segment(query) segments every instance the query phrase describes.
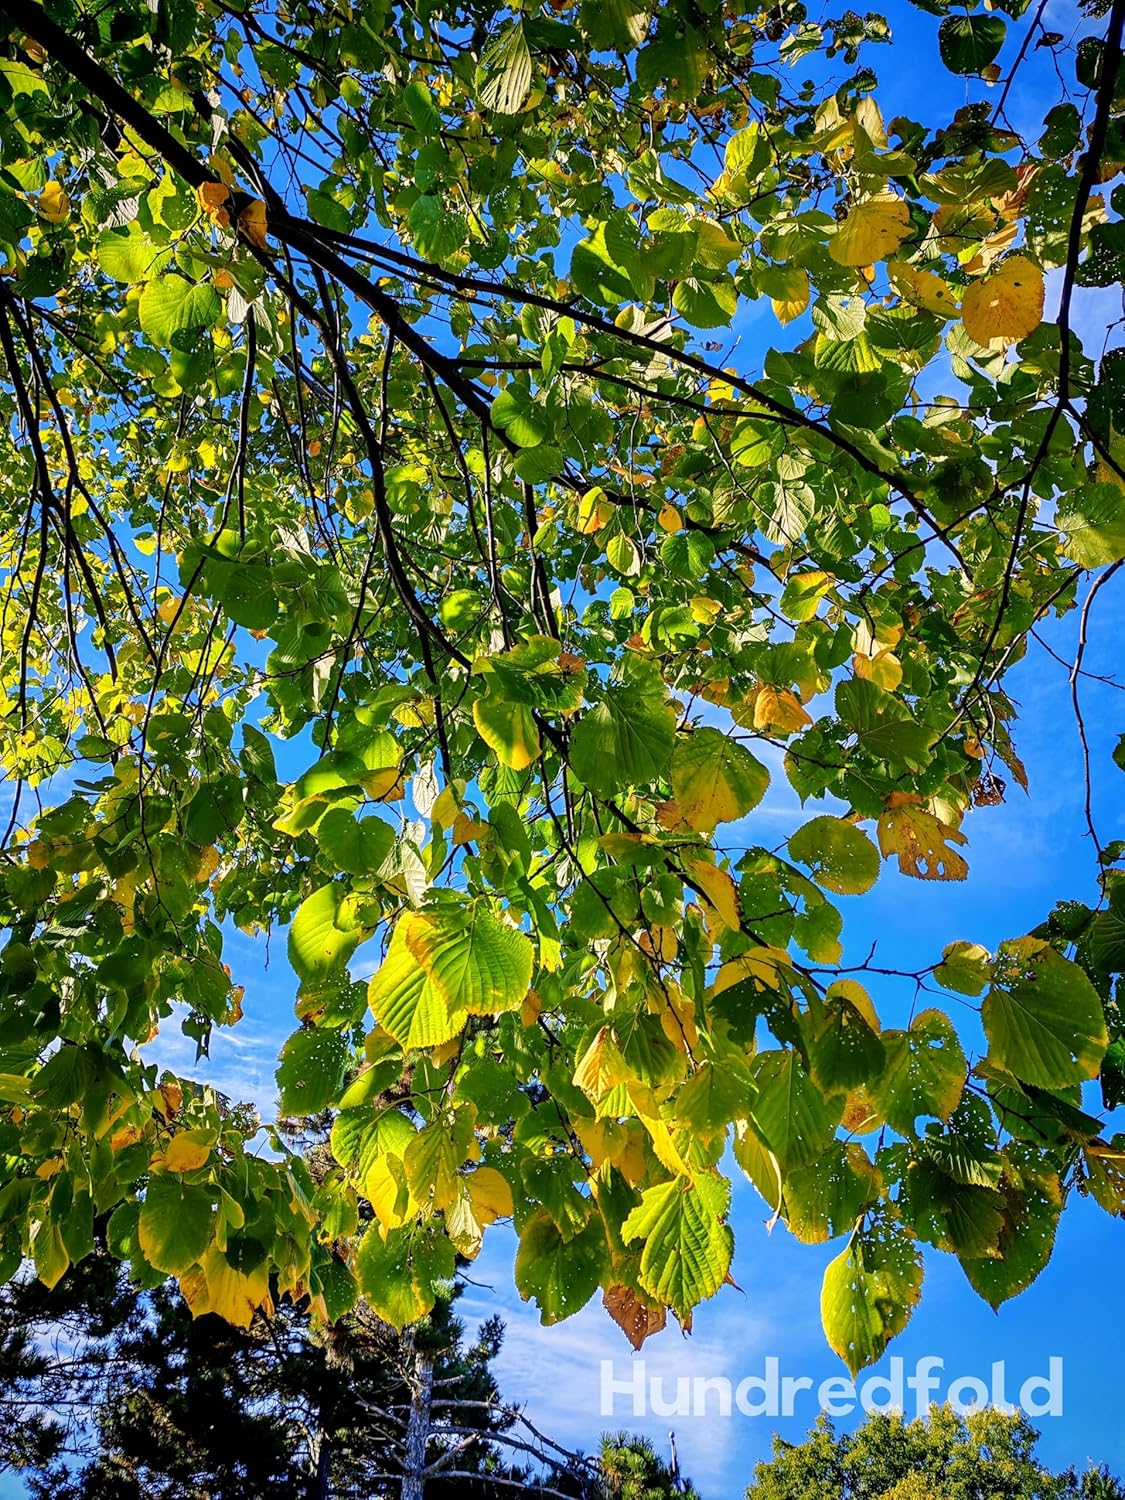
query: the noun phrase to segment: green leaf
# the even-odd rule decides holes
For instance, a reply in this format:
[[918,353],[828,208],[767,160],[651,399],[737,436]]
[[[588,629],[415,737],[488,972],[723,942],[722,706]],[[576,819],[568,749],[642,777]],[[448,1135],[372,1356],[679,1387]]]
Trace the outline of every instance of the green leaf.
[[871,1098],[888,1124],[905,1136],[914,1135],[918,1116],[947,1121],[961,1099],[967,1074],[967,1064],[953,1025],[941,1010],[929,1009],[917,1015],[907,1031],[888,1031],[881,1034],[886,1056],[884,1070],[868,1085]]
[[340,971],[360,943],[372,930],[361,925],[356,917],[345,885],[340,882],[331,882],[309,895],[297,910],[289,931],[288,946],[289,961],[303,983],[323,980]]
[[391,1229],[383,1239],[377,1225],[371,1225],[364,1236],[356,1256],[355,1271],[359,1289],[372,1311],[399,1330],[418,1321],[433,1307],[437,1293],[437,1284],[452,1277],[456,1266],[453,1247],[444,1236],[430,1235],[412,1228]]
[[335,808],[327,812],[317,825],[316,838],[329,869],[356,875],[370,875],[378,872],[394,846],[395,834],[391,825],[379,817],[369,817],[357,820],[350,810]]
[[938,34],[940,54],[946,67],[955,74],[979,76],[997,57],[1006,39],[1006,22],[994,13],[947,16],[941,23]]
[[568,1238],[564,1237],[549,1214],[541,1211],[530,1219],[521,1233],[515,1266],[515,1282],[521,1298],[536,1301],[543,1325],[554,1324],[574,1314],[589,1302],[609,1268],[601,1219],[594,1216],[582,1231]]
[[784,1219],[790,1230],[803,1243],[816,1244],[853,1230],[861,1213],[877,1201],[882,1183],[881,1173],[871,1163],[862,1147],[856,1143],[833,1141],[814,1163],[787,1173],[784,1180]]
[[406,1148],[403,1158],[409,1190],[421,1205],[440,1210],[448,1208],[457,1197],[460,1181],[458,1174],[468,1155],[473,1132],[473,1117],[470,1111],[461,1111],[451,1126],[439,1119],[415,1134]]
[[650,784],[662,774],[669,763],[675,740],[676,719],[674,710],[659,699],[634,692],[620,691],[610,693],[605,700],[583,716],[573,730],[571,741],[571,764],[576,775],[595,795],[607,797],[622,789]]
[[769,785],[769,771],[754,756],[729,736],[713,728],[702,727],[677,740],[671,760],[670,776],[673,793],[681,814],[691,827],[702,833],[712,833],[718,823],[738,819],[758,805]]
[[538,759],[542,748],[531,708],[524,703],[509,701],[491,691],[485,697],[477,699],[473,705],[473,719],[481,738],[497,755],[502,765],[517,771],[524,770]]
[[[1029,1286],[1045,1267],[1051,1256],[1062,1203],[1062,1196],[1057,1177],[1049,1171],[1035,1165],[1031,1157],[1028,1169],[1009,1172],[1001,1182],[1000,1192],[1003,1200],[1003,1221],[998,1240],[998,1257],[980,1257],[960,1256],[962,1267],[971,1285],[994,1309]],[[1017,1149],[1009,1146],[1009,1154]]]
[[492,916],[480,903],[464,908],[417,913],[406,919],[406,945],[452,1013],[463,1010],[480,1016],[519,1008],[526,997],[534,966],[534,950],[526,935]]
[[521,20],[505,27],[483,53],[477,73],[478,100],[482,108],[513,116],[521,110],[530,92],[532,77],[532,62]]
[[878,878],[880,863],[878,850],[870,838],[853,824],[839,818],[821,815],[807,823],[790,838],[788,848],[791,858],[807,865],[818,884],[835,893],[845,895],[861,894],[870,889]]
[[911,1238],[892,1220],[880,1219],[867,1228],[857,1231],[846,1249],[826,1269],[822,1286],[821,1317],[828,1344],[845,1362],[853,1376],[879,1358],[891,1338],[902,1330],[919,1298],[923,1274],[922,1260]]
[[1101,999],[1082,970],[1039,939],[1025,937],[1001,945],[993,969],[993,984],[982,1004],[982,1019],[989,1044],[989,1061],[1011,1072],[1023,1082],[1051,1090],[1096,1077],[1109,1042]]
[[371,1196],[370,1176],[384,1155],[392,1155],[401,1159],[415,1134],[415,1127],[400,1110],[375,1104],[364,1104],[359,1106],[342,1108],[333,1123],[330,1138],[331,1150],[336,1160],[355,1180],[367,1196]]
[[687,277],[677,283],[673,296],[673,305],[695,327],[705,329],[728,326],[738,307],[738,294],[732,280],[708,281]]
[[843,1095],[826,1099],[809,1077],[796,1054],[786,1049],[762,1052],[754,1061],[752,1075],[759,1091],[750,1116],[784,1171],[810,1163],[824,1151],[834,1136],[843,1111]]
[[439,133],[441,122],[441,116],[430,90],[422,81],[415,79],[406,85],[402,93],[403,104],[412,123],[419,132],[426,135],[433,135]]
[[138,311],[141,330],[160,348],[188,348],[202,332],[215,326],[223,315],[223,305],[214,288],[206,284],[196,284],[175,273],[157,276],[146,285],[140,297]]
[[150,1177],[138,1221],[139,1246],[147,1261],[158,1270],[173,1275],[182,1274],[200,1259],[212,1239],[214,1220],[210,1190],[203,1186],[187,1184],[179,1174],[158,1174]]
[[625,1244],[641,1239],[640,1284],[650,1295],[674,1310],[682,1322],[697,1304],[713,1295],[726,1281],[733,1252],[733,1236],[725,1222],[730,1196],[729,1184],[716,1174],[700,1174],[694,1182],[678,1177],[645,1190],[639,1205],[630,1212],[621,1229]]
[[1064,552],[1083,567],[1093,569],[1114,563],[1125,557],[1125,493],[1115,484],[1101,483],[1076,490],[1060,498],[1057,523],[1065,534],[1062,543]]
[[653,11],[640,0],[582,0],[580,8],[580,26],[597,50],[629,51],[643,41],[648,31]]
[[315,1028],[304,1028],[292,1034],[282,1048],[276,1078],[281,1094],[278,1106],[279,1114],[299,1116],[316,1114],[338,1098],[352,1053],[348,1040],[341,1032]]
[[872,1025],[870,1005],[856,1004],[848,981],[830,987],[824,1003],[824,1017],[809,1048],[812,1077],[819,1089],[826,1094],[851,1090],[882,1074],[885,1061],[885,1049],[882,1039]]
[[454,254],[464,244],[467,234],[467,223],[464,216],[451,210],[447,204],[438,198],[422,195],[412,205],[407,216],[410,232],[418,253],[425,259],[440,262]]
[[169,262],[169,253],[149,240],[140,230],[134,227],[128,233],[109,229],[100,235],[97,244],[97,261],[103,272],[118,283],[135,284],[145,281],[161,272]]

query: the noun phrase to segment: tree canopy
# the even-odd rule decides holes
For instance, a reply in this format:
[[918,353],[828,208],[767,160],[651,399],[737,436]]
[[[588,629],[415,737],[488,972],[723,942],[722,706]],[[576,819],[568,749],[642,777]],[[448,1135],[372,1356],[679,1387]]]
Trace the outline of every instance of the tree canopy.
[[746,1500],[1120,1500],[1125,1491],[1105,1467],[1053,1473],[1038,1460],[1035,1451],[1039,1435],[1023,1416],[988,1408],[963,1418],[947,1407],[933,1407],[927,1420],[906,1421],[898,1414],[873,1413],[851,1434],[839,1434],[828,1419],[822,1417],[803,1444],[792,1444],[775,1437],[773,1458],[756,1466],[754,1480],[746,1488]]
[[[175,1275],[190,1308],[244,1325],[285,1296],[332,1322],[363,1297],[394,1326],[415,1323],[496,1219],[515,1222],[515,1286],[553,1323],[599,1296],[635,1345],[731,1279],[730,1154],[798,1240],[842,1239],[821,1294],[827,1339],[854,1370],[878,1357],[918,1302],[924,1244],[956,1255],[974,1289],[998,1306],[1042,1271],[1068,1194],[1125,1206],[1125,1148],[1090,1110],[1124,1097],[1125,1046],[1115,987],[1125,963],[1123,847],[1099,841],[1093,807],[1103,772],[1082,727],[1083,647],[1125,552],[1125,354],[1085,348],[1076,319],[1081,293],[1121,281],[1125,0],[1087,0],[1067,37],[1018,0],[897,6],[912,49],[894,52],[887,18],[715,0],[532,0],[515,10],[489,0],[109,0],[0,4],[0,398],[8,442],[0,483],[0,753],[8,781],[0,892],[0,1278],[29,1258],[49,1286],[93,1248],[95,1216],[142,1287]],[[1026,785],[1009,676],[1039,625],[1079,610],[1073,708],[1086,753],[1094,907],[1071,901],[990,953],[962,932],[921,937],[895,1026],[880,1023],[862,956],[842,951],[843,911],[881,879],[958,880],[1007,782]],[[285,934],[299,988],[277,1075],[283,1114],[331,1113],[332,1170],[315,1182],[298,1154],[206,1084],[162,1074],[146,1044],[178,1023],[201,1049],[252,1005],[223,951],[237,930]],[[883,117],[877,68],[889,57],[935,82],[932,118]],[[756,813],[774,786],[806,803],[807,820],[779,847]],[[1011,91],[1034,68],[1048,108],[1030,136],[1010,123]]]

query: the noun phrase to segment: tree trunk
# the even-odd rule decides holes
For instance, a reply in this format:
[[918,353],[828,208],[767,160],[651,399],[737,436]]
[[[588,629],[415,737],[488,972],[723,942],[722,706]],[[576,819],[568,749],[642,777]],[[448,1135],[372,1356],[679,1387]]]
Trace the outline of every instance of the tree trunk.
[[404,1474],[401,1491],[401,1500],[424,1500],[426,1456],[431,1429],[433,1386],[433,1363],[428,1353],[414,1348],[411,1337],[412,1368],[409,1375],[410,1390],[410,1405],[405,1442]]
[[322,1392],[318,1403],[315,1432],[309,1433],[309,1461],[310,1477],[309,1488],[310,1500],[331,1500],[330,1467],[331,1445],[325,1426],[324,1396]]

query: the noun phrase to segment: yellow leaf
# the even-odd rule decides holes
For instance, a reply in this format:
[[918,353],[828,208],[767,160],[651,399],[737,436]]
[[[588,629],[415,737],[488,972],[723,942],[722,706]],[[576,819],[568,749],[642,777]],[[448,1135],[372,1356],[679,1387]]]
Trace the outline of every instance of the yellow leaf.
[[855,113],[855,121],[864,131],[873,145],[879,149],[886,149],[888,142],[885,125],[878,105],[872,96],[867,95],[858,104]]
[[401,766],[383,768],[369,772],[359,780],[371,801],[391,801],[400,800],[405,794],[405,786]]
[[956,293],[942,277],[932,272],[901,262],[893,262],[888,267],[892,283],[902,299],[933,314],[947,319],[956,315],[958,308]]
[[810,287],[808,275],[801,267],[780,267],[785,283],[780,296],[771,297],[771,303],[774,313],[782,324],[787,324],[802,314],[808,306],[810,298]]
[[685,866],[688,873],[701,890],[724,924],[733,931],[738,931],[741,925],[737,887],[730,875],[704,860],[693,859],[687,861]]
[[904,793],[893,793],[887,802],[886,810],[879,816],[877,828],[879,847],[885,859],[897,854],[900,872],[915,878],[942,880],[963,880],[968,874],[967,862],[949,845],[967,843],[965,836],[945,823],[927,809],[920,798]]
[[1008,344],[1016,342],[1030,334],[1042,322],[1045,291],[1043,273],[1025,255],[1015,255],[1003,262],[995,272],[971,285],[963,294],[962,315],[966,332],[980,345],[987,346],[995,340]]
[[709,625],[723,609],[722,603],[705,595],[693,595],[689,601],[689,607],[693,618],[698,624]]
[[183,1100],[183,1091],[181,1086],[172,1080],[159,1084],[152,1101],[160,1112],[168,1119],[181,1108]]
[[488,1225],[500,1217],[510,1217],[515,1212],[511,1188],[506,1178],[495,1168],[484,1166],[478,1168],[463,1180],[471,1203],[474,1216],[481,1225]]
[[638,1110],[643,1124],[650,1136],[653,1152],[659,1162],[669,1171],[675,1175],[691,1179],[693,1174],[676,1148],[669,1128],[658,1116]]
[[453,842],[456,847],[469,843],[480,842],[488,836],[491,830],[490,825],[474,819],[464,812],[459,812],[452,823]]
[[267,248],[267,217],[265,204],[260,200],[253,200],[239,213],[238,224],[243,234],[250,243],[263,250]]
[[470,1197],[462,1179],[459,1183],[456,1199],[444,1209],[444,1224],[445,1230],[456,1251],[467,1259],[475,1259],[483,1244],[483,1226],[475,1215]]
[[674,534],[682,529],[682,519],[679,510],[669,502],[665,502],[661,507],[657,517],[658,524],[663,531],[669,534]]
[[853,669],[856,677],[872,681],[880,688],[892,692],[900,685],[903,675],[902,663],[888,646],[870,656],[858,654],[853,658]]
[[204,1254],[198,1267],[186,1273],[180,1280],[181,1289],[194,1318],[208,1311],[243,1329],[249,1329],[255,1312],[259,1309],[268,1315],[274,1310],[269,1288],[269,1262],[265,1259],[252,1271],[245,1273],[235,1269],[221,1250],[213,1246]]
[[769,685],[763,685],[758,689],[754,699],[754,725],[755,729],[774,730],[783,733],[797,732],[814,721],[798,700],[793,692],[787,689],[781,690]]
[[378,1157],[366,1174],[363,1183],[363,1191],[379,1221],[386,1230],[398,1229],[419,1211],[419,1206],[413,1198],[407,1185],[403,1163],[396,1157],[385,1154]]
[[615,1086],[631,1077],[631,1073],[608,1026],[602,1026],[578,1063],[573,1076],[573,1083],[596,1102]]
[[37,204],[38,216],[50,223],[59,224],[66,223],[70,215],[70,200],[60,184],[53,180],[48,182],[40,193]]
[[197,200],[202,211],[220,227],[228,227],[230,222],[229,212],[225,206],[230,196],[230,188],[221,182],[207,182],[198,186],[196,190]]
[[603,488],[595,487],[585,493],[581,498],[578,509],[578,530],[583,534],[592,534],[603,528],[611,520],[615,513],[615,507],[607,498]]
[[891,257],[912,232],[909,210],[905,202],[892,193],[882,193],[855,206],[828,244],[829,255],[837,264],[853,267],[863,267]]
[[756,988],[776,991],[782,988],[782,970],[788,971],[790,967],[787,954],[782,950],[761,945],[721,965],[713,983],[712,994],[718,995],[737,984],[747,980],[752,981]]
[[206,1162],[211,1150],[211,1142],[207,1131],[181,1131],[171,1139],[163,1155],[163,1163],[165,1170],[178,1173],[195,1170]]
[[607,1118],[593,1120],[576,1118],[572,1121],[574,1129],[596,1172],[607,1160],[612,1162],[625,1147],[627,1140],[625,1128],[620,1122]]

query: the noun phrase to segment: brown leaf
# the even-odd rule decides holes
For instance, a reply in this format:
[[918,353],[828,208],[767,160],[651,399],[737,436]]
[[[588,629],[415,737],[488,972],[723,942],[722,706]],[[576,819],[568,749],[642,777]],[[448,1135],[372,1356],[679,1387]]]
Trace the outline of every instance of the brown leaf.
[[662,1330],[666,1324],[667,1313],[665,1307],[648,1305],[634,1289],[618,1284],[607,1288],[603,1297],[604,1306],[612,1318],[622,1329],[634,1349],[639,1351],[648,1336]]

